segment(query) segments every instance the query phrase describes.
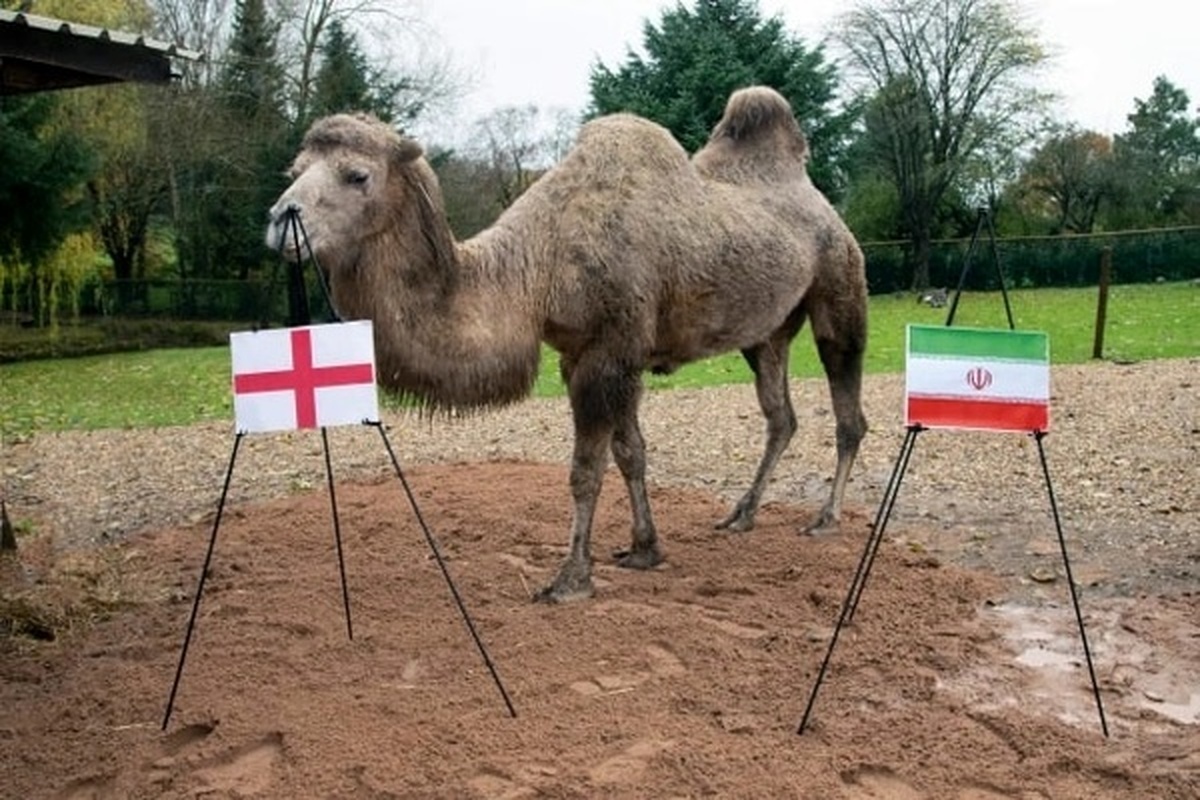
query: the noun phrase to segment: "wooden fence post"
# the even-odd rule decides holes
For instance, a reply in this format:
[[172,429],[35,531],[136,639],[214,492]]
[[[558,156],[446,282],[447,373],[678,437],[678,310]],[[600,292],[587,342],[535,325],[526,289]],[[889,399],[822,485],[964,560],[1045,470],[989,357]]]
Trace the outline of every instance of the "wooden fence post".
[[1101,249],[1099,271],[1099,289],[1092,358],[1097,359],[1103,358],[1104,335],[1106,323],[1108,296],[1112,267],[1112,246],[1107,246]]

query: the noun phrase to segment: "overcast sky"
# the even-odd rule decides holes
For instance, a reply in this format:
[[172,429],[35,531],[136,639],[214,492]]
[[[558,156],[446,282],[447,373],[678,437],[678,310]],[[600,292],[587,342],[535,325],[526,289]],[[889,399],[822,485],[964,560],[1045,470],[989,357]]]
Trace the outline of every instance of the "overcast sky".
[[[677,0],[418,0],[421,16],[438,33],[454,64],[474,78],[448,129],[458,129],[497,107],[532,104],[546,110],[558,106],[580,111],[587,104],[589,71],[596,61],[618,68],[630,47],[640,49],[644,22],[659,23],[664,10],[677,6]],[[1040,30],[1044,43],[1058,53],[1043,82],[1062,96],[1063,118],[1109,134],[1123,131],[1135,98],[1149,97],[1155,76],[1163,75],[1188,92],[1194,109],[1200,102],[1200,41],[1194,21],[1195,0],[1024,0],[1030,21]],[[764,16],[780,15],[789,30],[811,46],[821,42],[833,17],[850,5],[844,0],[759,0]]]

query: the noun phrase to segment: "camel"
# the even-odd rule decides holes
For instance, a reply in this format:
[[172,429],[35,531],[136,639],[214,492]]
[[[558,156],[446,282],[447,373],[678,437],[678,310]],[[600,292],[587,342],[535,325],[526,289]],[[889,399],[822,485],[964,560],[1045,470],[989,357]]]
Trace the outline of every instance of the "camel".
[[[835,531],[850,471],[868,426],[861,407],[861,375],[867,328],[865,264],[856,240],[806,174],[808,144],[785,98],[770,88],[750,87],[733,93],[707,144],[691,158],[665,128],[632,114],[607,115],[584,124],[572,149],[484,231],[466,241],[456,241],[448,225],[439,184],[418,143],[367,115],[333,115],[312,124],[289,171],[293,180],[271,209],[266,243],[293,261],[313,255],[328,280],[333,303],[341,317],[374,320],[378,383],[436,409],[493,407],[528,397],[538,371],[542,341],[558,352],[572,413],[574,437],[569,483],[573,504],[569,552],[551,583],[533,599],[555,603],[593,595],[590,533],[609,451],[626,483],[633,516],[631,548],[618,554],[619,566],[649,570],[664,560],[647,496],[645,444],[637,417],[645,370],[666,373],[687,362],[739,349],[752,369],[768,438],[752,484],[717,528],[749,531],[773,470],[798,426],[788,390],[788,348],[807,318],[828,380],[836,422],[837,463],[829,496],[808,532]],[[299,213],[308,241],[285,235],[293,213]]]

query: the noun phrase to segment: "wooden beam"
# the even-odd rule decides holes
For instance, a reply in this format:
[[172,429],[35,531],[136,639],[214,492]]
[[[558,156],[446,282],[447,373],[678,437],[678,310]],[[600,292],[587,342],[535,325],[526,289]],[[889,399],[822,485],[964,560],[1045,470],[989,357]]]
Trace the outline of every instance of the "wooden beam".
[[51,31],[20,25],[5,25],[0,33],[0,62],[3,66],[4,92],[42,90],[121,81],[168,83],[172,76],[170,60],[167,54],[138,45],[116,43],[105,39],[76,36],[64,31]]

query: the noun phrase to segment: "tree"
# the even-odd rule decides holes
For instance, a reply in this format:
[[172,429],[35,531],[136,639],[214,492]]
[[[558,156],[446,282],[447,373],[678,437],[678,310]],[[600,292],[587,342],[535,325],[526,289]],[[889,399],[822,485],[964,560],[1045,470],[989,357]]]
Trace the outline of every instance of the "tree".
[[167,166],[156,146],[157,137],[152,136],[141,91],[135,87],[112,87],[104,92],[91,94],[86,99],[95,101],[80,109],[90,111],[88,121],[80,123],[80,128],[90,130],[103,163],[86,184],[92,202],[95,226],[100,242],[113,264],[113,277],[120,282],[145,276],[139,274],[152,217],[164,209],[169,187]]
[[[46,308],[36,306],[33,288],[39,281],[39,271],[69,234],[87,229],[89,218],[84,185],[94,168],[94,154],[74,130],[53,123],[61,97],[55,94],[0,97],[0,160],[5,166],[0,172],[0,216],[5,220],[0,230],[0,285],[11,284],[11,307],[37,312],[38,320],[46,319]],[[25,303],[20,303],[16,297],[24,293]]]
[[833,35],[864,94],[872,95],[867,127],[873,143],[871,151],[884,173],[895,183],[902,210],[904,231],[912,243],[913,288],[928,287],[931,242],[941,208],[962,176],[965,168],[990,138],[1015,125],[1045,102],[1027,82],[1046,56],[1035,32],[1024,24],[1015,0],[882,0],[876,4],[862,4],[838,18]]
[[176,274],[185,283],[196,278],[226,277],[229,263],[224,226],[228,223],[224,207],[231,186],[241,183],[230,176],[246,172],[232,167],[243,163],[248,136],[243,134],[242,121],[230,113],[220,86],[225,79],[237,0],[152,0],[156,11],[157,32],[163,38],[203,52],[206,57],[195,63],[184,64],[181,86],[176,91],[154,94],[146,112],[152,128],[161,134],[153,137],[155,149],[167,166],[169,226],[174,236]]
[[430,162],[438,174],[449,224],[460,239],[465,239],[489,227],[504,209],[510,205],[551,165],[562,159],[574,138],[579,126],[577,115],[559,107],[544,111],[534,105],[500,107],[475,122],[472,136],[460,151],[434,149],[429,154]]
[[341,18],[334,18],[329,24],[321,49],[321,60],[315,78],[310,109],[312,118],[338,112],[359,111],[369,112],[385,121],[399,121],[411,123],[424,108],[423,102],[410,102],[405,95],[415,84],[412,79],[389,77],[384,69],[372,65],[359,44],[357,35],[346,28]]
[[[89,201],[93,235],[72,237],[58,246],[53,256],[42,264],[44,274],[38,276],[38,283],[61,288],[81,283],[80,265],[87,265],[94,278],[96,258],[87,248],[102,249],[111,261],[113,274],[119,281],[123,298],[128,299],[129,280],[138,276],[145,263],[145,248],[152,217],[162,209],[169,179],[161,154],[165,137],[154,137],[148,126],[148,111],[155,95],[170,94],[158,87],[150,88],[129,84],[113,84],[54,94],[54,114],[46,124],[46,130],[68,131],[85,143],[94,157],[94,167],[86,177],[83,198]],[[153,11],[145,0],[40,0],[37,12],[62,17],[71,21],[126,31],[149,31]]]
[[863,241],[902,239],[903,233],[898,228],[898,220],[901,215],[900,204],[893,184],[878,172],[862,172],[854,175],[848,186],[842,205],[841,213],[846,223],[859,239]]
[[565,140],[571,138],[570,130],[578,125],[570,117],[552,112],[547,115],[534,105],[500,107],[476,122],[474,136],[468,153],[486,167],[486,191],[492,194],[500,211],[508,207],[550,166],[565,154]]
[[196,89],[210,85],[215,80],[215,68],[218,63],[217,55],[224,52],[230,28],[230,10],[235,0],[149,0],[154,5],[157,34],[167,41],[204,53],[208,57],[195,61],[185,61],[178,65],[182,71],[182,84],[185,89]]
[[700,148],[721,116],[731,91],[752,84],[770,85],[787,98],[810,143],[811,160],[808,168],[817,186],[836,196],[842,185],[839,165],[851,123],[851,115],[832,111],[836,87],[835,69],[825,61],[822,47],[809,48],[787,32],[780,17],[763,18],[755,0],[696,0],[692,11],[681,4],[663,13],[658,27],[647,21],[643,29],[644,57],[630,50],[624,64],[614,71],[601,63],[594,66],[590,76],[591,100],[588,117],[625,110],[637,113],[666,126],[690,153]]
[[[129,83],[88,88],[82,91],[64,93],[58,105],[59,124],[73,131],[87,141],[97,156],[97,167],[85,183],[91,203],[94,229],[97,241],[111,261],[113,274],[125,293],[143,261],[143,255],[152,216],[160,210],[167,195],[167,173],[158,148],[158,140],[149,129],[147,112],[153,95],[162,91],[160,87],[148,88]],[[146,31],[152,14],[147,4],[138,0],[91,0],[68,4],[72,20],[129,31]],[[51,2],[46,13],[65,13]]]
[[1123,217],[1126,224],[1175,223],[1188,221],[1189,209],[1195,212],[1197,183],[1200,178],[1200,118],[1189,116],[1190,101],[1186,91],[1174,85],[1163,75],[1154,80],[1152,95],[1146,99],[1135,99],[1135,111],[1128,116],[1128,131],[1115,137],[1114,149],[1125,193],[1123,197]]
[[276,57],[278,25],[269,18],[265,0],[236,0],[233,34],[219,80],[224,103],[241,119],[255,125],[275,126],[283,117],[283,71]]
[[70,129],[50,126],[59,98],[55,95],[44,94],[0,98],[0,158],[6,166],[0,172],[0,215],[5,220],[0,229],[0,258],[25,260],[35,263],[54,249],[68,233],[87,227],[86,206],[82,189],[93,165],[93,159],[84,142]]
[[988,209],[998,218],[1004,210],[1002,206],[1011,195],[1010,189],[1018,181],[1034,147],[1055,124],[1035,111],[1010,124],[993,129],[980,142],[980,146],[964,164],[956,184],[956,192],[965,209],[969,209],[972,229],[977,225],[979,209]]
[[375,103],[369,80],[369,67],[353,33],[348,32],[340,19],[333,19],[330,24],[321,48],[322,60],[316,75],[313,94],[312,115],[316,117],[338,112],[370,110]]
[[[284,71],[277,57],[278,22],[269,15],[265,0],[237,0],[230,42],[218,80],[224,114],[222,120],[229,147],[212,166],[219,192],[206,198],[206,246],[218,269],[229,270],[240,280],[246,280],[254,270],[264,267],[269,257],[262,240],[262,215],[285,185],[280,171],[294,145],[293,130],[285,113]],[[300,266],[288,271],[289,324],[300,324],[310,321]]]
[[283,71],[276,57],[278,26],[268,15],[264,0],[237,0],[232,36],[219,78],[220,103],[225,113],[221,118],[229,148],[221,156],[216,166],[222,180],[222,195],[217,202],[219,213],[226,218],[222,238],[228,249],[224,256],[229,263],[238,265],[240,277],[245,278],[248,267],[262,258],[261,230],[263,210],[283,186],[277,174],[291,146],[288,121],[284,113]]
[[431,165],[438,175],[448,222],[459,240],[467,239],[491,226],[504,208],[497,199],[497,193],[490,188],[489,184],[494,178],[491,165],[467,153],[433,147],[427,154]]
[[278,18],[284,21],[280,33],[285,71],[288,79],[292,118],[302,127],[321,113],[313,109],[318,77],[329,47],[331,27],[336,23],[341,30],[337,35],[343,40],[334,47],[350,44],[361,55],[358,45],[360,35],[370,35],[374,46],[366,49],[373,53],[415,53],[409,62],[398,67],[379,59],[369,65],[364,57],[359,67],[370,88],[371,107],[381,118],[410,124],[431,104],[454,93],[455,82],[450,70],[430,53],[428,46],[431,37],[421,35],[421,23],[415,15],[404,13],[410,3],[393,0],[276,0]]
[[1090,233],[1094,229],[1102,202],[1114,191],[1114,162],[1112,141],[1102,134],[1068,125],[1052,132],[1051,136],[1037,148],[1026,165],[1019,183],[1024,194],[1040,198],[1047,204],[1054,220],[1054,232]]

